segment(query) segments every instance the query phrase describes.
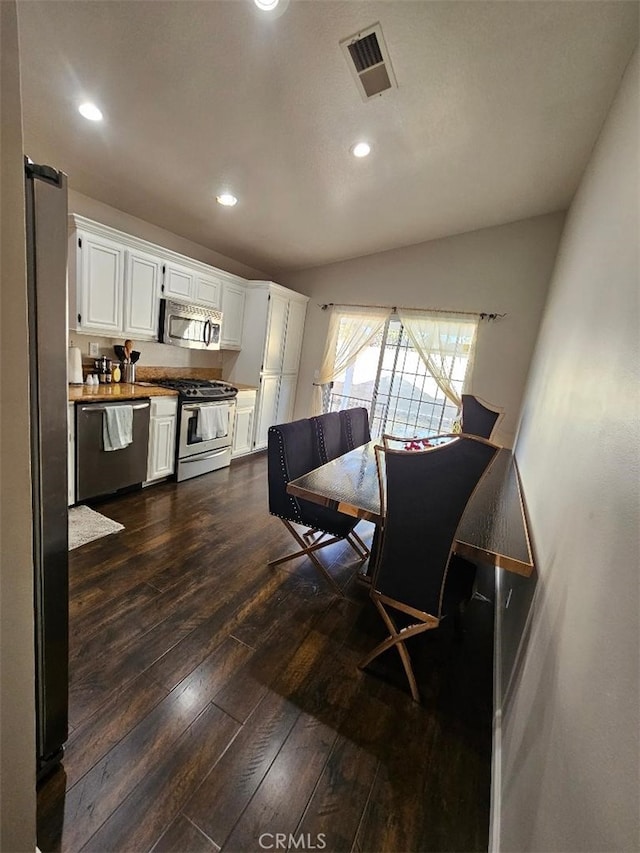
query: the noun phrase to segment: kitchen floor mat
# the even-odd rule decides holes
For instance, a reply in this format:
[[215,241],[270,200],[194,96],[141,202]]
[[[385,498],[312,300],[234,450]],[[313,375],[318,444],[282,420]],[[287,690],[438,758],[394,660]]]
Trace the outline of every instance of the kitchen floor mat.
[[69,540],[68,549],[72,550],[94,540],[111,534],[124,529],[123,525],[83,505],[70,508],[68,513],[69,533]]

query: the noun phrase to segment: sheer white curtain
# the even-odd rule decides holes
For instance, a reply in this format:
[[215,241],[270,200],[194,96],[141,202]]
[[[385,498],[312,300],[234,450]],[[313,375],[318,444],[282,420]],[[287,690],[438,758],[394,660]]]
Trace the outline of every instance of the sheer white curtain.
[[398,308],[397,314],[411,342],[421,357],[438,386],[450,401],[460,409],[462,401],[451,381],[456,357],[466,356],[467,360],[463,391],[468,391],[472,374],[478,323],[478,319],[467,316],[461,317],[454,314],[431,314],[419,310]]
[[354,362],[359,354],[383,327],[392,313],[390,308],[378,308],[337,306],[331,308],[327,341],[318,379],[314,391],[313,414],[322,414],[322,388],[341,374]]

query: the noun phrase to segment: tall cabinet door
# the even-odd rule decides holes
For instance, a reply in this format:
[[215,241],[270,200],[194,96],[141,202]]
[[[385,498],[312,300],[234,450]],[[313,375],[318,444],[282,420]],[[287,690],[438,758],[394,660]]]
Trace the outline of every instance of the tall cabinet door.
[[277,372],[281,371],[287,324],[288,304],[288,298],[273,292],[270,296],[264,358],[262,370],[266,372]]
[[290,300],[287,320],[285,344],[282,365],[282,373],[297,373],[299,366],[307,303],[294,300]]
[[280,384],[276,414],[276,419],[275,423],[286,423],[291,421],[293,417],[297,379],[297,374],[283,374],[280,380]]
[[124,333],[132,337],[157,338],[158,332],[158,301],[160,296],[161,274],[161,264],[159,260],[143,253],[133,250],[128,250],[127,255],[125,282]]
[[274,375],[264,375],[261,380],[255,442],[255,449],[263,448],[267,446],[268,438],[268,431],[269,427],[277,423],[278,403],[280,379],[280,374]]
[[105,239],[85,234],[79,234],[79,246],[81,269],[81,280],[79,314],[78,329],[99,329],[107,333],[111,330],[119,336],[122,330],[122,309],[124,270],[124,248],[118,244]]

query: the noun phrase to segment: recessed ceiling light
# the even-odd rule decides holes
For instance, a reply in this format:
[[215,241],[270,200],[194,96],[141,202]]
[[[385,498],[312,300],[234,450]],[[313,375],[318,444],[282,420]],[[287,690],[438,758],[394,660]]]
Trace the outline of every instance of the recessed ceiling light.
[[279,0],[254,0],[255,5],[262,11],[272,11],[279,5]]
[[358,158],[362,158],[368,156],[371,150],[370,145],[365,142],[360,142],[351,147],[351,152],[354,156]]
[[93,121],[102,121],[103,115],[98,107],[91,103],[87,102],[80,105],[78,109],[81,115],[87,119]]
[[236,205],[238,200],[235,196],[230,193],[222,193],[217,195],[216,199],[218,203],[224,206],[229,206],[231,207]]

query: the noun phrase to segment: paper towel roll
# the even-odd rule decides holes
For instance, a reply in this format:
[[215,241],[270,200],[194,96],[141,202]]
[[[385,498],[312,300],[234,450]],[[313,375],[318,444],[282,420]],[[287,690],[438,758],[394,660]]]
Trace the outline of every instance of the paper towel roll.
[[81,353],[80,347],[70,346],[68,352],[68,384],[83,384]]

